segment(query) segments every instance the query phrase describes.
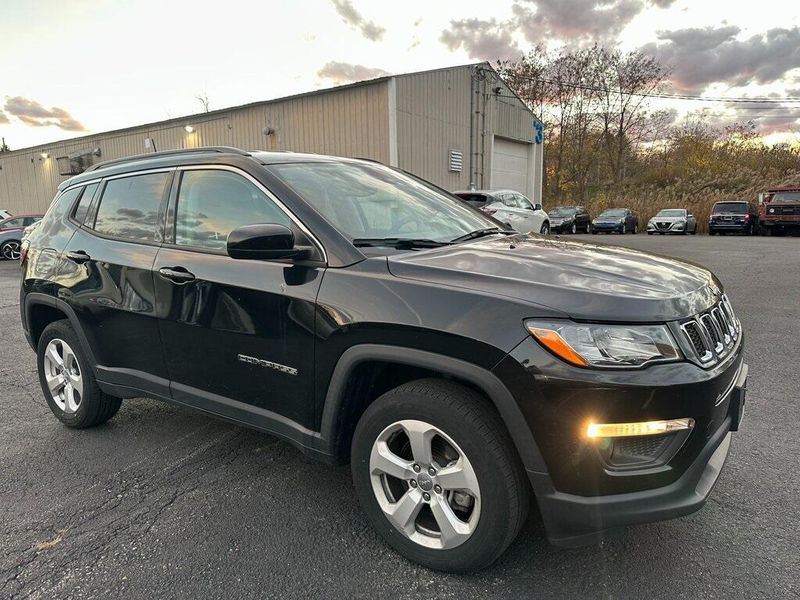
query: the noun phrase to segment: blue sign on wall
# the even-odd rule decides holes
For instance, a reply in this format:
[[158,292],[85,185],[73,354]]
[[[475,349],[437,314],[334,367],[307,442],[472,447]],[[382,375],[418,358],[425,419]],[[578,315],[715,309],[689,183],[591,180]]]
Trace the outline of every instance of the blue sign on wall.
[[535,144],[542,144],[543,140],[543,124],[537,120],[533,120],[533,127],[535,131],[535,135],[534,140]]

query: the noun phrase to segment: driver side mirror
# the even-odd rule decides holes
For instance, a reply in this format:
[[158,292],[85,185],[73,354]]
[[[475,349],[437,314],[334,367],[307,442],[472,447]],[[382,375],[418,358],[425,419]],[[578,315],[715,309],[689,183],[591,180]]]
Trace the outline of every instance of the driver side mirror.
[[295,246],[294,234],[291,229],[281,224],[269,223],[243,225],[230,232],[227,239],[227,252],[230,257],[236,259],[265,260],[272,260],[292,258],[301,260],[309,257],[312,251],[311,247]]
[[541,210],[543,209],[542,204],[538,203],[534,204],[534,210],[537,211]]

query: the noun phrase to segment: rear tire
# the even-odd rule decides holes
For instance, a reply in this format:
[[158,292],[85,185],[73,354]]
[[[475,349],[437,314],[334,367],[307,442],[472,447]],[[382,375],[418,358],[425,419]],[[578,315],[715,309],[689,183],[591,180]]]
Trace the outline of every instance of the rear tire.
[[20,256],[21,243],[17,240],[8,240],[0,246],[0,255],[2,255],[2,258],[8,260],[19,260]]
[[[453,382],[439,379],[423,379],[404,384],[384,394],[368,407],[356,426],[351,451],[351,470],[359,502],[376,531],[387,543],[406,558],[429,568],[452,572],[473,571],[487,566],[496,560],[516,537],[525,521],[530,503],[530,488],[523,468],[502,421],[478,393]],[[409,503],[408,515],[397,524],[399,503]],[[462,473],[460,480],[446,479],[445,471]],[[388,451],[393,460],[387,463],[381,460]],[[380,467],[385,464],[392,466],[390,475]],[[428,455],[418,449],[429,449]],[[412,438],[420,441],[412,445]]]
[[68,320],[59,320],[48,325],[40,336],[37,347],[37,364],[40,383],[49,407],[55,416],[68,427],[79,429],[99,425],[111,419],[118,411],[121,405],[121,399],[106,394],[98,387],[91,365],[88,360],[78,337]]

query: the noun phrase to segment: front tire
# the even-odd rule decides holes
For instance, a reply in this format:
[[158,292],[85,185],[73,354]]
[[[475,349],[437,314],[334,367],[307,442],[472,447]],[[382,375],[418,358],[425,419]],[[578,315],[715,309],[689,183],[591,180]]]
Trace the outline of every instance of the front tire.
[[121,406],[121,399],[108,395],[101,391],[96,382],[93,371],[77,335],[68,320],[55,321],[47,326],[41,335],[37,347],[37,364],[40,383],[47,402],[54,415],[66,426],[79,429],[95,426],[107,421],[115,415]]
[[577,228],[576,223],[573,222],[571,226],[570,233],[572,234],[576,234],[577,232]]
[[454,572],[477,570],[487,566],[497,559],[514,539],[525,522],[530,501],[530,489],[523,468],[500,418],[478,393],[453,382],[436,379],[423,379],[404,384],[384,394],[369,406],[356,427],[351,450],[351,469],[357,496],[362,507],[378,534],[402,556],[429,568]]
[[540,234],[544,235],[548,235],[550,232],[550,227],[549,222],[545,221],[542,225],[540,229]]

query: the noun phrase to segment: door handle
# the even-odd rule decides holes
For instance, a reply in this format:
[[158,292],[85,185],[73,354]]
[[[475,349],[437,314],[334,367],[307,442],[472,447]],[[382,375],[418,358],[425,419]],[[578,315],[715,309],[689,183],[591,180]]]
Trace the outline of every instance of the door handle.
[[184,284],[189,282],[195,280],[195,275],[184,268],[179,266],[170,268],[166,267],[160,268],[158,272],[161,276],[178,284]]
[[70,260],[78,264],[82,264],[88,262],[92,258],[85,251],[80,250],[76,251],[70,251],[66,253],[66,257]]

